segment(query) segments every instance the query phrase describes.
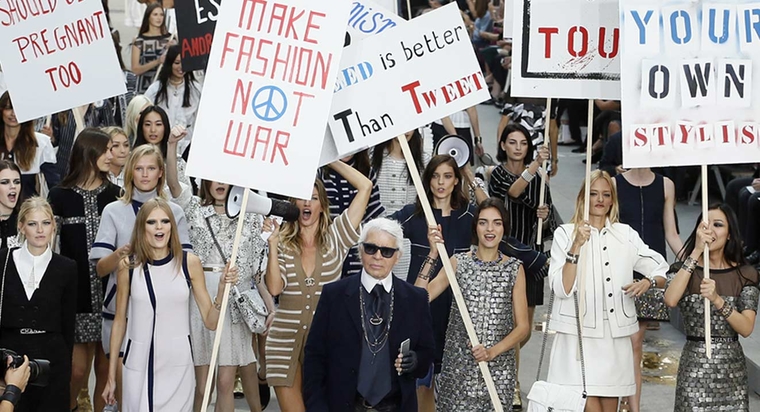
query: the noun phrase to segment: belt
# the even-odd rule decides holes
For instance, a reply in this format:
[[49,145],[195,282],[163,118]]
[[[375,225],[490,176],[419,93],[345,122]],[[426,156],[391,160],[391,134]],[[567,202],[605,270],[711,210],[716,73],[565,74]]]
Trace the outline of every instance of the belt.
[[30,328],[3,328],[2,331],[3,334],[16,335],[35,335],[46,334],[49,332],[42,330],[38,330]]
[[[735,337],[713,337],[711,338],[711,342],[716,343],[725,343],[734,342],[738,341],[738,336],[733,336]],[[705,342],[705,338],[703,337],[691,336],[687,336],[687,340],[689,341],[698,342]]]
[[223,266],[205,267],[204,265],[203,270],[205,272],[212,272],[221,273],[224,271],[224,267]]

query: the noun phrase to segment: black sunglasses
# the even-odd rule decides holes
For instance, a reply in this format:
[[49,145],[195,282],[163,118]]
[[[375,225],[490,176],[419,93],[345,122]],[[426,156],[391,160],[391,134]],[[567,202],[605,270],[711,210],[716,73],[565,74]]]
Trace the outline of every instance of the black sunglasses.
[[362,248],[364,252],[369,255],[375,255],[379,249],[381,255],[385,258],[389,258],[393,257],[395,253],[399,250],[398,248],[384,247],[380,246],[370,243],[362,243]]

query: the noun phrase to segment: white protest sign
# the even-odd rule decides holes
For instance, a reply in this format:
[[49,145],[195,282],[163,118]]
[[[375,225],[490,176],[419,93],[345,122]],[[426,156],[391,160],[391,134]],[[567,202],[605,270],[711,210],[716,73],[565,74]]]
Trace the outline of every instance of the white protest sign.
[[514,17],[515,9],[514,5],[515,1],[513,0],[503,0],[504,2],[503,32],[503,38],[506,40],[511,40],[513,35],[514,27]]
[[23,1],[9,0],[0,3],[0,59],[18,121],[23,122],[121,94],[126,92],[125,84],[101,1],[65,0],[45,0]]
[[[386,1],[376,2],[372,0],[353,0],[347,30],[350,41],[349,43],[357,43],[368,37],[385,31],[406,23],[406,21],[384,6],[388,6],[392,1],[384,0]],[[332,134],[328,126],[326,130],[320,158],[320,166],[328,164],[340,159]],[[345,78],[337,80],[336,89],[338,89],[341,81],[346,82]]]
[[413,24],[405,24],[385,33],[365,39],[361,43],[345,49],[328,122],[339,154],[343,155],[373,146],[420,126],[477,104],[488,99],[490,95],[456,4],[452,3],[415,19]]
[[698,0],[674,4],[665,0],[650,1],[644,4],[637,0],[623,0],[621,4],[622,78],[623,164],[626,168],[757,162],[760,158],[760,1],[735,0],[717,3]]
[[349,0],[334,0],[323,2],[296,0],[225,0],[219,13],[188,164],[188,175],[300,198],[310,198],[323,138],[343,46],[350,7]]
[[618,0],[532,0],[515,2],[512,65],[512,96],[535,97],[554,97],[588,99],[620,99],[620,61]]

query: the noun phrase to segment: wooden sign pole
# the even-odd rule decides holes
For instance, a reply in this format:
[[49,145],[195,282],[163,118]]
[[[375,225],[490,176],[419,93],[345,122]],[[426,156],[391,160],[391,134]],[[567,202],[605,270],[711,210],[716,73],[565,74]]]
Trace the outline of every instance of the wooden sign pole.
[[[702,204],[702,218],[709,228],[708,207],[708,172],[707,165],[702,164],[701,167],[701,182]],[[704,310],[704,319],[706,356],[710,358],[712,357],[711,344],[711,318],[712,308],[711,303],[708,298],[704,298],[705,309]],[[709,244],[704,245],[703,259],[704,279],[710,279],[710,269]]]
[[[547,170],[548,160],[545,160],[542,166],[543,174],[541,174],[541,183],[539,195],[539,201],[538,203],[539,207],[544,205],[545,201],[546,186],[549,183]],[[549,124],[551,121],[551,105],[552,99],[549,97],[546,104],[546,119],[544,133],[544,147],[549,148],[549,144],[550,140],[549,133],[550,128]],[[536,245],[541,245],[543,238],[543,229],[542,231],[543,222],[543,218],[538,218]]]
[[[449,256],[444,244],[437,244],[440,259],[443,265],[444,271],[447,277],[469,338],[473,347],[480,344],[461,291],[457,282],[453,268],[449,259]],[[428,199],[425,193],[424,186],[407,141],[405,135],[400,135],[397,138],[405,159],[422,207],[428,226],[433,226],[437,225]],[[503,407],[495,388],[494,382],[489,370],[487,362],[479,362],[479,366],[484,379],[493,405],[496,412],[503,412]]]
[[[220,344],[229,301],[229,293],[231,288],[231,284],[225,282],[223,298],[221,304],[221,309],[218,320],[206,382],[201,410],[202,412],[206,412],[210,401],[211,389],[213,383]],[[243,195],[240,214],[239,214],[233,246],[229,264],[230,269],[236,265],[236,260],[246,213],[250,190],[246,189]]]
[[[588,221],[590,216],[590,181],[593,138],[594,134],[593,126],[594,114],[594,99],[589,99],[588,104],[587,133],[586,150],[585,180],[584,193],[584,221]],[[577,284],[577,288],[579,296],[579,314],[585,313],[585,298],[586,262],[588,258],[587,254],[590,249],[584,245],[581,250],[581,264],[577,265],[577,272],[576,276],[578,280]]]

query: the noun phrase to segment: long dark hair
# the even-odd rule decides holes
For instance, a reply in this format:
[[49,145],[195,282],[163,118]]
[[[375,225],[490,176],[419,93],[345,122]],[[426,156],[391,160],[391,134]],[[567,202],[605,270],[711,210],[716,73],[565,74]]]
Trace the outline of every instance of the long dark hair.
[[[12,150],[14,154],[14,160],[20,169],[27,170],[31,168],[36,152],[38,145],[34,127],[34,121],[28,121],[20,124],[20,129]],[[4,130],[6,126],[0,114],[0,156],[7,159],[10,153],[5,143]],[[0,110],[13,109],[13,107],[8,90],[0,96]]]
[[[736,215],[730,206],[724,203],[713,203],[708,208],[708,212],[711,210],[719,210],[725,214],[728,226],[728,238],[723,250],[723,257],[728,263],[740,266],[746,265],[746,261],[742,252],[742,239]],[[685,242],[683,247],[678,254],[678,259],[682,261],[686,259],[694,250],[696,246],[697,236],[697,229],[703,220],[702,214],[700,214],[692,232]]]
[[164,127],[164,132],[162,140],[157,146],[160,148],[163,158],[166,159],[168,141],[171,130],[168,116],[165,110],[158,106],[154,105],[146,108],[142,111],[138,121],[137,131],[134,146],[134,148],[144,144],[152,144],[145,139],[143,128],[143,124],[148,114],[154,112],[159,114],[162,120]]
[[[458,181],[453,190],[451,195],[450,206],[454,209],[458,209],[468,203],[462,188],[463,180],[461,172],[454,158],[448,155],[435,155],[430,161],[424,171],[422,177],[426,197],[431,204],[433,200],[433,195],[430,187],[430,183],[437,168],[445,164],[451,166]],[[421,203],[418,196],[416,203],[415,213],[422,213],[423,211]]]
[[514,132],[518,132],[524,135],[527,141],[528,147],[525,158],[523,160],[524,164],[527,165],[533,161],[535,147],[529,132],[524,126],[516,123],[509,123],[504,129],[501,134],[497,148],[497,160],[501,162],[506,162],[508,158],[506,151],[502,149],[501,144],[506,142],[508,136]]
[[510,216],[506,209],[503,199],[493,198],[495,197],[489,197],[479,204],[475,212],[473,221],[472,222],[472,245],[478,245],[479,240],[477,234],[478,220],[481,212],[487,209],[493,208],[497,209],[502,219],[504,231],[503,236],[510,234]]
[[[149,4],[146,8],[140,28],[138,34],[141,35],[149,31],[150,25],[149,18],[153,11],[157,8],[163,8],[160,2],[155,3]],[[166,34],[168,31],[166,27],[166,17],[164,13],[164,18],[161,25],[160,29],[162,34]]]
[[[162,101],[168,103],[167,84],[172,74],[173,64],[176,59],[181,53],[181,49],[180,45],[173,45],[167,49],[166,53],[165,64],[162,65],[158,74],[159,90],[154,100],[154,104],[158,105]],[[191,89],[195,87],[195,78],[193,72],[184,72],[184,90],[182,107],[191,107],[190,97]]]
[[[423,141],[418,129],[415,129],[411,137],[408,141],[412,155],[418,171],[423,169],[423,158],[422,154],[423,150]],[[391,139],[379,144],[374,147],[371,164],[376,173],[380,173],[382,162],[385,156],[385,150],[390,151],[394,139]],[[412,177],[407,165],[408,183],[413,183]]]
[[107,133],[97,128],[87,127],[77,137],[73,146],[69,160],[69,173],[60,181],[60,186],[66,188],[72,188],[80,184],[87,184],[93,176],[99,177],[103,183],[108,181],[108,173],[99,170],[97,163],[99,158],[109,150],[108,146],[111,139]]

